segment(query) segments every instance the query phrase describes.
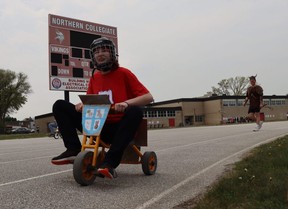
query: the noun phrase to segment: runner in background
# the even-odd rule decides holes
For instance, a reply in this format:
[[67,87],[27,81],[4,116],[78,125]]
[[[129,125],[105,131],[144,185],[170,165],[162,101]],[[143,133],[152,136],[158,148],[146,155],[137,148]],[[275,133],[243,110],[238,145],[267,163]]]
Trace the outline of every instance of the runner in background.
[[243,103],[243,106],[245,106],[249,99],[249,105],[248,114],[247,118],[251,120],[256,122],[256,126],[254,130],[252,131],[259,131],[261,128],[263,123],[264,122],[260,120],[260,110],[263,106],[263,88],[260,86],[256,84],[256,77],[257,75],[253,76],[251,76],[249,77],[250,81],[250,85],[247,90],[246,95],[246,97]]

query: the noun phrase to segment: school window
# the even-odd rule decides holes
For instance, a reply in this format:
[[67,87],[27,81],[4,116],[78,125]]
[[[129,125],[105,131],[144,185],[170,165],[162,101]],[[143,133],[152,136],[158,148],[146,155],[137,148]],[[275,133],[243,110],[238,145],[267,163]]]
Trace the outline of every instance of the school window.
[[268,105],[270,105],[270,100],[268,99],[263,99],[263,104]]
[[223,100],[223,106],[236,106],[236,100],[234,99],[227,99]]
[[286,100],[284,99],[271,99],[271,105],[280,106],[281,105],[285,105],[286,104]]
[[237,106],[242,106],[244,101],[246,100],[244,99],[238,99],[237,102]]
[[170,117],[175,117],[175,111],[169,110],[171,111],[167,111],[167,116]]
[[158,111],[158,117],[167,117],[166,111]]
[[203,122],[204,120],[204,116],[202,115],[196,115],[195,118],[195,122]]
[[175,115],[175,111],[166,111],[161,110],[157,111],[144,111],[143,113],[143,117],[147,118],[151,118],[155,117],[153,118],[160,117],[165,117],[169,116],[170,117],[174,117]]
[[149,119],[150,118],[155,117],[157,117],[157,112],[155,111],[149,111],[148,114]]

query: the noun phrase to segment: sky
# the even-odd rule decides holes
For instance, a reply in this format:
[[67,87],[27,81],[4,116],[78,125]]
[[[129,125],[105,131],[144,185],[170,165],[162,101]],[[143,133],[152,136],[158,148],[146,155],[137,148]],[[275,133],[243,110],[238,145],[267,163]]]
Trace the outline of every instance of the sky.
[[[56,15],[117,27],[120,65],[131,70],[150,91],[154,98],[155,102],[159,102],[174,99],[200,97],[212,90],[212,86],[216,86],[219,81],[233,77],[240,76],[246,77],[257,74],[257,81],[263,87],[265,95],[288,95],[287,83],[288,75],[288,0],[152,0],[12,0],[0,0],[0,25],[1,29],[0,47],[0,69],[10,70],[17,73],[22,72],[26,74],[33,91],[28,97],[27,102],[16,112],[9,115],[19,120],[44,114],[51,113],[53,103],[58,99],[64,99],[64,92],[54,91],[49,91],[48,18],[48,14]],[[75,103],[80,102],[78,95],[84,92],[70,92],[70,102]]]

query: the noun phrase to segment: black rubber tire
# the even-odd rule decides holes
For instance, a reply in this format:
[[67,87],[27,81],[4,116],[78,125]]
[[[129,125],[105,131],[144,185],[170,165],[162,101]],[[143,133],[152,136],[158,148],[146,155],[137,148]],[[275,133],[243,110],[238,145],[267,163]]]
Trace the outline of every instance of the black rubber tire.
[[59,139],[59,133],[55,132],[57,133],[54,133],[54,136],[52,136],[56,139]]
[[79,153],[74,161],[73,168],[73,175],[76,182],[83,186],[92,185],[96,177],[93,169],[92,168],[93,152],[91,151],[83,151]]
[[157,156],[155,152],[151,151],[147,152],[145,152],[142,157],[141,160],[143,173],[146,175],[151,175],[155,174],[155,173],[157,169]]

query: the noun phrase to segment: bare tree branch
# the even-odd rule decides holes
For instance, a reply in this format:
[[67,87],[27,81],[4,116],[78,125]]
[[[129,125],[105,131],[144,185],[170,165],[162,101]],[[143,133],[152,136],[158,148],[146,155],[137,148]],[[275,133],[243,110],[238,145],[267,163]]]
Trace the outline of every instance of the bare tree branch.
[[212,87],[212,92],[213,94],[222,95],[229,95],[240,96],[245,95],[246,90],[249,83],[249,79],[245,77],[242,77],[238,76],[234,78],[224,79],[219,82],[217,87]]

